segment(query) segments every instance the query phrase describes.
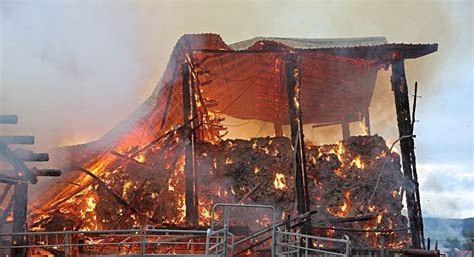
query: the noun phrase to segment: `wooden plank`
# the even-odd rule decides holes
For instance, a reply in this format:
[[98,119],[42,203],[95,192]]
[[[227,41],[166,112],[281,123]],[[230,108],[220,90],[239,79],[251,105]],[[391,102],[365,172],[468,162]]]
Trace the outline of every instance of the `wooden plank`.
[[364,123],[367,135],[371,135],[370,117],[370,113],[369,109],[367,109],[364,116]]
[[[44,162],[49,161],[49,154],[47,153],[35,153],[31,151],[22,149],[15,149],[17,150],[13,151],[18,158],[19,159],[22,161],[33,162]],[[0,161],[6,161],[6,158],[0,156]]]
[[15,144],[25,144],[30,145],[34,144],[34,137],[32,136],[0,136],[0,144],[8,145]]
[[342,136],[343,140],[344,140],[350,137],[351,135],[350,130],[349,123],[346,118],[344,118],[342,124],[341,122]]
[[26,183],[28,182],[20,178],[16,177],[14,177],[6,175],[0,174],[0,183],[2,183],[10,185],[14,185],[22,183]]
[[0,124],[17,124],[18,122],[18,117],[15,115],[0,115]]

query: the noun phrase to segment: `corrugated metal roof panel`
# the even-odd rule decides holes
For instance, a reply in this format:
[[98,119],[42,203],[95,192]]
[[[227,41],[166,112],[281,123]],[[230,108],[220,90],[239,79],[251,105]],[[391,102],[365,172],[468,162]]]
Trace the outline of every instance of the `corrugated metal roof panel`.
[[255,44],[259,42],[267,41],[271,41],[289,46],[290,47],[298,49],[320,49],[324,48],[345,47],[371,46],[383,45],[389,43],[385,37],[372,37],[350,38],[315,38],[311,39],[307,38],[288,38],[266,37],[256,37],[251,39],[239,42],[229,45],[232,48],[236,50],[243,50],[247,49]]

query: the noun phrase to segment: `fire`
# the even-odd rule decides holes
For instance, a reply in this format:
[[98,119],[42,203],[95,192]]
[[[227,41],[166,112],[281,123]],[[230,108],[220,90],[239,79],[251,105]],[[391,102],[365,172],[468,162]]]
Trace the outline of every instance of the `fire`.
[[281,173],[276,173],[274,183],[274,187],[279,190],[283,190],[287,187],[286,185],[286,181],[285,176]]
[[181,223],[185,221],[186,216],[186,212],[185,197],[184,193],[179,195],[178,204],[177,209],[179,213],[177,218],[176,216],[177,222]]
[[146,159],[145,155],[141,154],[142,155],[139,155],[134,158],[137,162],[143,163],[147,160]]
[[345,196],[343,204],[341,207],[341,210],[344,214],[344,216],[347,215],[348,210],[350,206],[350,192],[349,190],[345,190],[344,195]]
[[364,168],[364,164],[361,159],[360,157],[356,157],[351,163],[351,166],[355,166],[360,169],[363,170]]
[[349,189],[345,189],[344,192],[344,196],[343,203],[337,208],[327,208],[327,211],[334,215],[339,217],[343,217],[347,216],[350,212],[352,204],[352,202],[350,198],[350,191]]
[[261,169],[257,166],[254,167],[254,172],[255,174],[259,172],[260,172]]

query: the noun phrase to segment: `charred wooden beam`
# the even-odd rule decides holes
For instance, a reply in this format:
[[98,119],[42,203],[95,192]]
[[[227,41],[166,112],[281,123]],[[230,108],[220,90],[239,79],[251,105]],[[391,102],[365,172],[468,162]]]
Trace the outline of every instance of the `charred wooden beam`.
[[55,177],[60,176],[62,175],[62,171],[58,169],[38,169],[34,167],[30,170],[37,176],[42,176]]
[[322,229],[326,230],[343,231],[353,232],[368,233],[390,233],[400,231],[404,231],[408,230],[407,228],[393,229],[360,229],[348,228],[336,227],[318,226],[314,226],[315,229]]
[[36,184],[37,183],[37,179],[36,177],[24,163],[16,156],[14,152],[9,149],[6,145],[0,143],[0,155],[1,155],[12,165],[13,165],[16,171],[20,171],[24,173],[24,175],[32,184]]
[[366,129],[366,134],[370,136],[371,134],[370,116],[369,110],[368,108],[365,113],[364,119],[365,131]]
[[[286,61],[286,79],[288,94],[288,99],[290,123],[291,135],[292,143],[295,153],[294,157],[295,173],[296,197],[298,214],[302,214],[308,212],[310,208],[309,194],[308,189],[308,180],[306,172],[306,166],[302,114],[300,106],[301,81],[301,77],[299,65],[299,57],[296,55],[289,55]],[[311,224],[309,220],[303,227],[303,232],[307,234],[311,234]]]
[[4,184],[14,185],[22,183],[28,183],[24,179],[16,177],[8,176],[9,175],[4,175],[0,174],[0,183],[6,183]]
[[421,227],[422,229],[422,222],[420,218],[421,210],[417,210],[419,205],[415,196],[415,186],[413,173],[414,143],[412,135],[412,124],[410,114],[408,91],[408,87],[405,73],[404,60],[400,59],[392,63],[392,76],[391,78],[392,90],[394,94],[397,117],[398,129],[399,131],[402,162],[404,177],[404,188],[406,195],[406,197],[411,238],[413,247],[418,249],[422,248],[423,241]]
[[15,144],[25,144],[30,145],[34,144],[34,140],[35,141],[33,136],[0,136],[0,144],[8,145]]
[[[22,161],[33,162],[44,162],[49,161],[49,154],[47,153],[34,153],[33,151],[22,149],[17,149],[13,151],[18,158],[19,159]],[[0,161],[7,161],[7,159],[1,156],[0,157]]]
[[131,205],[125,200],[111,189],[110,190],[109,186],[98,177],[88,170],[81,167],[74,167],[74,169],[80,170],[80,171],[85,173],[94,179],[101,187],[105,191],[111,194],[115,199],[118,203],[122,204],[125,208],[129,208],[130,210],[151,222],[156,223],[155,221],[151,220],[148,216],[144,214],[139,210]]
[[[415,193],[416,203],[416,208],[419,226],[420,234],[422,242],[422,248],[427,249],[424,243],[424,229],[422,213],[421,208],[421,203],[418,178],[416,164],[416,157],[414,149],[415,149],[414,144],[414,140],[413,143],[413,147],[409,150],[411,151],[413,175]],[[412,119],[411,134],[414,134],[414,125],[416,121],[415,114],[418,95],[417,90],[418,92],[418,84],[419,83],[415,82],[414,91],[414,98],[412,114]]]
[[198,221],[197,215],[195,215],[197,206],[195,206],[194,196],[195,194],[194,172],[193,149],[194,142],[192,141],[195,139],[192,134],[191,122],[192,112],[191,92],[190,75],[189,63],[183,63],[181,67],[182,69],[182,77],[183,83],[182,87],[183,101],[183,129],[185,149],[185,162],[184,166],[185,182],[185,196],[186,216],[186,220],[188,224],[193,225],[197,225]]
[[350,217],[336,218],[332,218],[324,219],[313,222],[313,225],[319,224],[332,223],[345,223],[363,221],[374,220],[378,216],[374,215],[363,215],[365,216]]
[[7,195],[9,191],[12,186],[13,185],[9,184],[6,186],[5,187],[1,195],[0,196],[0,205],[2,204]]
[[[13,201],[13,222],[12,233],[22,233],[26,232],[27,205],[28,183],[22,183],[14,186]],[[26,236],[22,235],[12,235],[12,246],[22,246],[27,244]],[[12,251],[12,255],[16,257],[26,257],[26,248],[14,248]]]
[[345,121],[341,123],[342,134],[342,138],[345,139],[349,138],[350,136],[350,132],[349,123]]
[[[36,176],[53,176],[55,177],[60,176],[62,175],[62,171],[58,169],[39,169],[35,167],[34,167],[29,170]],[[0,170],[0,173],[11,173],[16,172],[13,170]]]
[[18,122],[18,117],[15,115],[0,115],[0,124],[17,124]]

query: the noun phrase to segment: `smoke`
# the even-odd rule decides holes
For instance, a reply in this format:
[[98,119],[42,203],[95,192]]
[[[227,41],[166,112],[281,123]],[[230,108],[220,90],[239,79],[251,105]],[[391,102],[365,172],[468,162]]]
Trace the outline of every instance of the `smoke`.
[[[416,124],[418,160],[423,163],[449,162],[454,159],[472,168],[472,3],[468,1],[445,2],[423,1],[377,2],[364,1],[308,2],[241,2],[223,3],[216,1],[172,2],[162,1],[108,1],[104,2],[24,1],[1,1],[0,90],[0,113],[16,113],[21,121],[17,126],[0,126],[0,134],[30,134],[36,136],[36,145],[31,148],[38,151],[46,151],[57,146],[82,143],[99,138],[122,120],[150,95],[162,73],[176,40],[184,33],[214,32],[221,34],[225,42],[231,43],[258,36],[292,37],[311,38],[377,36],[386,36],[389,42],[425,43],[438,42],[440,52],[415,60],[406,60],[408,84],[413,88],[414,80],[419,82],[420,101],[417,116],[420,122]],[[393,140],[398,137],[389,71],[379,71],[371,109],[372,132]],[[255,122],[253,135],[261,128],[262,136],[273,130],[272,125]],[[424,205],[435,213],[436,206]],[[443,151],[438,150],[434,145],[443,145]]]

